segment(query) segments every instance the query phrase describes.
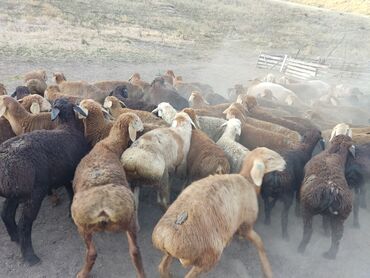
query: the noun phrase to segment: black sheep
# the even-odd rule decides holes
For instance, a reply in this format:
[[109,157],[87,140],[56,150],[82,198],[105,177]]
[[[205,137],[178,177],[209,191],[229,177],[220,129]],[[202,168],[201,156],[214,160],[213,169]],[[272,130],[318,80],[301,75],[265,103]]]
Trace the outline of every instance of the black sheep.
[[353,156],[349,156],[346,163],[346,169],[345,174],[348,185],[353,189],[355,193],[355,197],[353,207],[354,216],[353,220],[353,224],[356,228],[360,226],[358,212],[359,214],[360,198],[364,197],[365,200],[365,184],[370,178],[370,143],[360,145],[356,145],[356,154],[355,159]]
[[[75,117],[74,111],[85,114],[80,108],[64,99],[57,99],[54,104],[51,114],[52,120],[58,119],[58,127],[54,130],[41,130],[30,132],[8,140],[0,145],[0,196],[6,197],[1,216],[12,241],[19,242],[24,260],[32,266],[41,260],[35,254],[32,245],[31,237],[32,225],[38,214],[42,201],[51,189],[65,185],[71,198],[73,194],[71,184],[75,169],[82,158],[88,152],[89,148],[82,132],[77,129],[78,123]],[[15,221],[16,209],[21,202],[23,206],[18,226]]]
[[176,110],[181,110],[185,108],[189,107],[189,105],[188,101],[177,92],[176,89],[173,89],[166,87],[164,78],[162,77],[158,77],[153,80],[153,81],[150,88],[148,93],[145,95],[143,100],[146,101],[151,104],[158,105],[159,103],[166,102],[170,103]]
[[[264,200],[265,216],[265,224],[270,224],[270,213],[277,200],[281,200],[284,204],[284,206],[281,217],[282,229],[282,235],[284,239],[288,239],[288,234],[287,230],[289,209],[293,203],[294,193],[298,195],[299,189],[303,179],[304,174],[303,170],[306,163],[310,160],[313,151],[320,139],[322,149],[324,149],[324,142],[322,141],[321,132],[317,129],[313,129],[306,132],[301,141],[300,145],[296,149],[292,149],[281,151],[280,153],[286,162],[286,167],[284,171],[280,172],[276,171],[269,173],[264,176],[261,191],[261,196]],[[271,197],[273,201],[269,201]]]
[[157,106],[157,105],[147,103],[147,102],[141,100],[133,99],[128,98],[128,90],[127,86],[123,85],[119,85],[108,95],[117,97],[120,101],[122,101],[125,106],[126,107],[135,110],[139,110],[151,112],[158,107]]
[[18,100],[19,100],[28,95],[30,95],[30,91],[29,91],[28,87],[24,86],[18,86],[15,91],[11,94],[11,98],[12,97]]

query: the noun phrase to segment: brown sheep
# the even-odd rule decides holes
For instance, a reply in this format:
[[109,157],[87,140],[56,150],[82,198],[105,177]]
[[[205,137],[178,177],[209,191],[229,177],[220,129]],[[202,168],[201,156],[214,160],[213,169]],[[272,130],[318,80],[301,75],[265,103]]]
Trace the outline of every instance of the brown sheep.
[[120,157],[126,148],[130,140],[135,141],[137,131],[141,131],[143,127],[142,123],[138,117],[132,113],[128,113],[120,116],[114,124],[108,136],[95,145],[88,155],[83,158],[76,169],[73,185],[75,194],[71,208],[73,219],[78,228],[79,233],[84,240],[87,248],[85,263],[83,267],[76,277],[81,278],[87,278],[96,260],[97,254],[92,238],[93,234],[97,232],[126,232],[128,240],[130,256],[137,272],[138,277],[145,277],[140,251],[137,242],[137,233],[139,228],[137,222],[137,214],[134,196],[127,182],[125,172],[120,162]]
[[334,137],[328,149],[312,158],[305,166],[305,174],[300,193],[301,206],[304,226],[303,237],[298,249],[300,253],[304,252],[312,234],[312,221],[314,215],[319,214],[324,215],[324,227],[326,231],[330,222],[332,233],[332,241],[330,249],[322,255],[328,259],[335,259],[343,233],[343,224],[352,210],[352,193],[346,181],[345,174],[345,168],[347,157],[350,151],[354,156],[354,148],[353,143],[350,137],[346,135],[339,135]]
[[80,114],[79,117],[83,118],[84,127],[84,135],[88,142],[91,146],[95,146],[99,141],[107,137],[114,122],[108,121],[104,118],[103,109],[101,105],[95,101],[91,99],[86,99],[80,102],[79,107],[84,111],[87,116],[83,117]]
[[208,137],[204,132],[199,129],[199,125],[194,110],[190,108],[185,108],[183,112],[187,113],[195,124],[197,128],[192,130],[191,141],[189,150],[187,158],[187,177],[188,179],[187,184],[197,180],[208,176],[214,174],[230,174],[230,165],[228,160],[223,150]]
[[278,150],[286,148],[293,148],[297,144],[291,140],[287,137],[277,133],[262,129],[256,127],[252,125],[246,123],[245,118],[242,111],[234,107],[232,107],[226,110],[226,119],[236,118],[240,120],[242,124],[242,128],[239,143],[251,150],[257,147],[266,147],[270,148],[274,150]]
[[45,91],[44,96],[48,101],[53,102],[57,99],[60,98],[66,98],[70,102],[77,104],[83,100],[83,98],[77,96],[73,96],[61,93],[58,85],[49,85]]
[[259,148],[252,151],[245,160],[240,174],[217,175],[208,177],[197,181],[188,186],[178,197],[155,226],[152,236],[152,240],[155,247],[163,252],[164,256],[159,266],[160,277],[169,277],[169,269],[173,258],[177,258],[184,267],[193,266],[185,277],[190,278],[198,277],[202,273],[211,270],[220,259],[223,250],[237,231],[252,242],[257,248],[265,277],[272,277],[272,271],[261,239],[253,228],[258,216],[258,203],[257,196],[264,174],[276,170],[280,171],[284,169],[286,163],[279,154],[266,148]]
[[0,83],[0,95],[7,95],[7,91],[4,85],[5,84]]
[[47,85],[45,81],[44,80],[36,79],[29,79],[25,84],[26,86],[29,90],[30,94],[37,94],[43,96],[44,96],[44,93],[47,87]]
[[16,136],[16,135],[12,129],[12,128],[8,120],[3,117],[0,117],[0,144],[11,138]]
[[28,80],[34,79],[38,79],[43,81],[47,81],[47,75],[45,70],[40,69],[40,70],[31,71],[24,74],[24,80],[25,84]]
[[202,96],[198,91],[193,91],[190,96],[189,99],[189,103],[191,107],[191,108],[196,109],[205,108],[210,106],[210,105]]
[[144,91],[141,87],[126,81],[99,81],[92,84],[97,87],[104,92],[105,97],[107,96],[119,86],[125,86],[127,89],[128,93],[128,97],[131,99],[142,99],[144,95]]
[[24,109],[20,103],[16,100],[9,96],[0,96],[0,117],[3,116],[8,120],[11,126],[14,133],[18,135],[36,130],[45,129],[50,130],[56,128],[56,123],[51,120],[50,113],[43,112],[35,115],[28,112]]
[[140,74],[138,73],[134,73],[128,80],[132,85],[140,87],[144,91],[149,89],[150,85],[149,83],[142,80]]

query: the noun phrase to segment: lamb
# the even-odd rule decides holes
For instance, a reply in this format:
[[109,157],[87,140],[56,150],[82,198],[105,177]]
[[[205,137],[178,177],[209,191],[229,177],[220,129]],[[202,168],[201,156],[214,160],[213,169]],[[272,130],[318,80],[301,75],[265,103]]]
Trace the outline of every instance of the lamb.
[[47,81],[47,75],[45,70],[39,69],[40,70],[31,71],[24,74],[24,80],[25,84],[28,80],[35,79],[41,80],[43,81]]
[[352,194],[345,177],[345,166],[348,154],[349,152],[354,156],[355,149],[349,136],[343,135],[337,135],[332,141],[328,149],[312,158],[306,165],[304,170],[305,174],[300,193],[301,206],[304,226],[303,237],[298,249],[300,253],[304,252],[312,234],[312,220],[314,215],[319,214],[323,215],[326,219],[324,227],[326,228],[330,222],[332,234],[332,241],[330,249],[322,255],[328,259],[335,259],[339,248],[339,243],[343,234],[343,223],[352,211]]
[[4,85],[5,84],[0,83],[0,95],[7,95],[7,91]]
[[32,113],[33,114],[37,114],[41,112],[47,112],[51,110],[51,105],[46,99],[41,96],[37,94],[33,94],[31,95],[25,96],[25,97],[18,101],[27,111]]
[[14,133],[18,135],[36,130],[45,129],[50,130],[55,128],[55,122],[52,122],[50,118],[50,113],[45,112],[37,114],[32,114],[28,112],[23,108],[21,104],[11,97],[7,96],[0,96],[0,117],[3,116],[8,120],[11,126]]
[[241,121],[235,118],[232,118],[225,123],[224,124],[226,127],[224,132],[220,138],[216,143],[219,146],[223,149],[228,159],[230,166],[230,173],[239,173],[241,169],[245,157],[249,154],[249,150],[245,147],[236,141],[236,137],[241,135]]
[[56,99],[60,98],[64,98],[68,99],[68,101],[76,104],[80,103],[83,99],[82,97],[74,96],[61,93],[61,92],[58,85],[51,85],[47,87],[44,93],[44,97],[50,102],[54,102]]
[[240,120],[242,124],[241,135],[239,141],[242,145],[251,150],[257,147],[266,147],[270,148],[274,150],[278,150],[291,147],[295,147],[296,143],[292,141],[287,137],[277,133],[255,127],[255,126],[245,123],[245,117],[241,111],[235,107],[229,107],[226,112],[226,119],[236,118]]
[[148,123],[153,124],[160,126],[167,126],[166,122],[165,121],[149,112],[145,111],[135,110],[121,107],[121,105],[125,105],[126,104],[120,101],[115,97],[113,96],[108,96],[107,98],[106,96],[103,106],[104,108],[108,109],[111,114],[114,118],[118,118],[119,114],[131,112],[134,113],[139,116],[139,117],[144,123]]
[[299,191],[304,175],[303,171],[305,165],[310,159],[317,143],[319,142],[323,151],[325,145],[322,139],[320,130],[316,129],[308,130],[302,139],[301,143],[293,149],[286,149],[279,152],[286,162],[286,167],[284,171],[280,172],[275,171],[267,174],[264,177],[261,189],[261,196],[264,202],[265,212],[265,224],[270,224],[270,214],[273,207],[278,199],[284,203],[284,207],[281,216],[282,233],[283,239],[288,240],[289,237],[287,228],[288,224],[288,216],[290,207],[293,202],[294,196],[296,193],[297,201],[296,208],[298,211]]
[[197,180],[208,176],[214,174],[230,174],[230,165],[228,160],[223,150],[210,139],[203,131],[199,130],[199,127],[194,110],[190,108],[186,108],[182,111],[188,114],[194,123],[197,129],[193,129],[191,137],[191,142],[189,151],[187,157],[187,184]]
[[186,169],[186,160],[190,145],[191,135],[192,132],[191,125],[195,125],[189,116],[185,112],[180,112],[175,117],[171,127],[159,128],[148,132],[143,135],[128,148],[123,154],[121,158],[122,163],[127,175],[128,181],[138,184],[144,183],[152,185],[158,188],[158,200],[163,208],[168,208],[170,194],[169,181],[169,175],[177,171],[177,169]]
[[79,108],[84,112],[86,116],[81,115],[78,117],[82,118],[84,125],[84,134],[87,141],[92,147],[96,145],[99,141],[107,137],[113,125],[113,122],[109,121],[104,118],[103,109],[101,105],[95,101],[91,99],[85,99],[80,102]]
[[30,95],[30,93],[29,89],[25,86],[18,86],[15,91],[11,94],[11,98],[12,97],[18,100],[19,100],[28,95]]
[[184,108],[189,107],[189,104],[187,100],[178,94],[176,90],[167,88],[164,83],[164,81],[163,77],[156,77],[151,84],[151,88],[149,90],[148,94],[144,96],[143,100],[148,102],[149,103],[157,105],[162,102],[167,102],[171,104],[175,109],[180,110]]
[[73,184],[73,188],[75,193],[71,207],[72,217],[76,225],[81,236],[84,240],[87,248],[85,264],[76,277],[83,278],[87,277],[95,262],[97,254],[92,238],[94,233],[103,231],[116,232],[126,232],[128,240],[130,256],[137,272],[138,277],[145,277],[140,251],[137,242],[137,234],[138,230],[137,221],[137,214],[135,204],[134,196],[127,182],[125,172],[120,161],[120,157],[126,148],[130,140],[135,141],[136,137],[136,132],[143,130],[143,125],[140,119],[135,114],[127,113],[117,118],[108,136],[96,144],[92,150],[81,161],[76,170]]
[[[88,151],[88,145],[82,133],[76,127],[77,122],[75,118],[74,112],[83,113],[80,109],[64,100],[60,99],[55,102],[51,114],[52,121],[58,118],[58,127],[54,130],[40,130],[18,136],[10,139],[0,145],[0,196],[6,198],[1,216],[11,240],[20,244],[23,259],[31,266],[41,261],[36,255],[32,246],[31,235],[33,222],[36,218],[42,202],[50,189],[65,185],[69,194],[73,194],[70,182],[73,178],[74,172],[80,160]],[[15,221],[16,210],[20,203],[24,203],[18,226]]]
[[45,81],[44,80],[36,79],[29,79],[25,84],[28,89],[29,89],[31,95],[32,94],[37,94],[43,96],[44,96],[44,93],[47,87],[47,85]]
[[231,174],[210,176],[195,182],[188,186],[178,197],[155,226],[152,236],[152,240],[155,247],[164,253],[159,269],[160,277],[169,277],[169,269],[173,258],[177,258],[184,267],[193,266],[185,277],[198,277],[202,272],[206,272],[216,265],[220,258],[223,250],[237,231],[252,242],[257,248],[265,277],[272,277],[272,271],[261,239],[253,228],[258,216],[258,203],[257,196],[264,174],[276,170],[282,171],[285,166],[285,160],[277,153],[265,148],[257,148],[251,152],[244,162],[240,174]]

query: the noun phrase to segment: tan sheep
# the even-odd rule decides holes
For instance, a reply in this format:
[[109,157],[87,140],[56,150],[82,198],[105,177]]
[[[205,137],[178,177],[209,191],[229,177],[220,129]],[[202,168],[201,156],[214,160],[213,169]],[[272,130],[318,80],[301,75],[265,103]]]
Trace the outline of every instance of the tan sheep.
[[190,96],[189,99],[189,103],[191,108],[197,109],[209,107],[210,105],[202,96],[198,91],[193,91]]
[[140,87],[143,90],[148,90],[150,86],[150,83],[146,82],[142,80],[140,74],[138,73],[134,73],[128,80],[132,85]]
[[82,98],[77,96],[73,96],[61,93],[58,85],[49,85],[45,91],[44,96],[48,101],[53,102],[57,99],[60,98],[67,98],[68,100],[69,101],[76,104],[82,101],[84,99]]
[[28,95],[24,97],[18,101],[27,111],[33,114],[38,114],[41,112],[47,112],[51,110],[51,105],[46,99],[41,96],[37,94],[32,94],[34,95]]
[[128,97],[131,99],[140,99],[143,97],[144,93],[143,89],[135,84],[131,84],[130,82],[126,81],[99,81],[92,84],[97,87],[104,92],[105,97],[109,95],[112,91],[119,86],[126,86],[128,93]]
[[34,79],[38,79],[43,81],[47,81],[47,75],[45,70],[39,69],[40,70],[31,71],[24,74],[24,80],[25,84],[28,80]]
[[244,162],[240,174],[217,175],[208,177],[195,182],[186,188],[178,197],[155,226],[152,236],[153,245],[165,254],[159,266],[160,277],[169,277],[169,269],[173,258],[177,258],[184,267],[193,266],[185,277],[190,278],[198,277],[202,273],[211,270],[219,261],[224,248],[230,242],[237,231],[252,242],[257,248],[265,277],[272,277],[272,271],[260,236],[252,229],[258,217],[258,203],[257,196],[264,174],[273,171],[282,171],[285,167],[285,161],[279,154],[266,148],[257,148],[251,152]]
[[16,100],[9,96],[0,96],[0,117],[3,116],[8,120],[11,126],[14,133],[18,135],[36,130],[45,129],[53,129],[56,127],[56,123],[51,120],[50,113],[43,112],[35,115],[28,112],[24,109],[20,103]]
[[122,155],[121,160],[129,181],[138,184],[154,185],[158,190],[158,201],[163,208],[167,208],[169,203],[170,192],[169,175],[178,171],[183,172],[186,166],[186,160],[190,145],[192,130],[190,126],[194,124],[188,114],[180,111],[175,117],[171,127],[159,128],[146,133],[131,145]]
[[67,81],[63,73],[54,73],[54,77],[55,81],[59,87],[60,92],[67,95],[84,98],[90,98],[102,103],[104,99],[109,93],[110,92],[106,93],[96,86],[88,83],[89,82],[83,81]]
[[71,208],[73,219],[78,228],[79,233],[84,240],[87,248],[85,263],[83,267],[76,277],[81,278],[87,278],[96,260],[97,254],[92,238],[93,234],[97,232],[126,232],[129,246],[129,250],[132,261],[136,269],[138,277],[145,277],[140,251],[137,242],[137,234],[138,230],[137,219],[137,214],[134,196],[127,182],[125,172],[120,161],[120,157],[130,141],[135,141],[137,131],[143,130],[143,125],[140,119],[134,114],[129,113],[120,116],[114,124],[108,136],[95,145],[88,155],[83,158],[76,169],[73,185],[75,194]]

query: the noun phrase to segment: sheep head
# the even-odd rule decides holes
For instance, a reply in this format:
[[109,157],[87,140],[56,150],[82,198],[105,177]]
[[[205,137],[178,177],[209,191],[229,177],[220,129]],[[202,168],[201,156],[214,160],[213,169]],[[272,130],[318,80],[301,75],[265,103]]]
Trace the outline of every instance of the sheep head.
[[353,144],[352,138],[349,136],[344,134],[340,134],[336,136],[331,140],[331,143],[327,151],[329,152],[327,153],[343,153],[343,150],[348,150],[355,159],[355,147]]
[[194,124],[196,129],[201,129],[200,126],[195,110],[191,108],[185,108],[181,111],[187,113],[190,117]]
[[165,79],[162,77],[157,77],[152,81],[151,86],[154,87],[161,87],[165,86]]
[[236,103],[239,103],[243,105],[247,111],[249,111],[253,109],[254,107],[258,106],[257,100],[254,96],[244,95],[246,94],[242,94],[240,95],[239,95],[236,101]]
[[56,100],[55,99],[51,112],[51,120],[54,121],[58,117],[61,122],[65,122],[69,121],[75,117],[74,112],[76,112],[84,116],[87,116],[82,109],[78,106],[70,102],[65,98],[60,98]]
[[169,76],[173,78],[175,78],[175,74],[174,74],[173,70],[167,70],[165,73],[165,75]]
[[274,151],[264,147],[260,147],[251,151],[244,160],[242,168],[240,172],[241,175],[248,179],[251,179],[255,185],[259,188],[262,184],[263,176],[267,173],[274,171],[282,171],[285,169],[286,163],[284,159],[281,155]]
[[152,113],[158,113],[158,116],[162,118],[164,120],[169,124],[171,124],[177,112],[168,102],[163,102],[158,104],[157,108],[152,111]]
[[127,113],[124,113],[120,115],[114,123],[112,130],[115,130],[111,133],[117,132],[117,128],[121,134],[123,130],[124,130],[128,129],[129,137],[132,142],[136,141],[137,133],[143,131],[144,127],[142,122],[140,118],[135,114],[130,112]]
[[224,112],[223,110],[223,114],[225,114],[225,118],[228,120],[234,118],[235,118],[244,123],[246,121],[246,117],[247,117],[244,111],[243,106],[238,103],[232,103]]
[[184,112],[180,112],[176,114],[173,121],[171,125],[171,127],[184,127],[188,126],[190,128],[192,124],[195,128],[196,127],[194,123],[188,114]]
[[5,116],[6,116],[9,109],[13,109],[16,110],[19,105],[20,107],[20,105],[14,98],[7,96],[3,95],[5,96],[0,96],[0,117]]
[[116,109],[120,107],[127,107],[124,102],[119,100],[119,99],[114,96],[109,96],[105,98],[104,102],[103,107],[109,110],[110,109]]
[[235,118],[230,118],[227,122],[221,125],[221,127],[226,126],[226,129],[231,131],[233,135],[240,136],[241,134],[241,121],[239,119]]
[[128,89],[126,85],[121,85],[117,86],[114,90],[109,93],[109,96],[114,96],[118,98],[128,98]]
[[31,95],[26,96],[20,100],[18,102],[22,104],[26,109],[26,110],[29,109],[29,111],[33,114],[37,114],[41,112],[46,112],[51,110],[51,104],[46,99],[39,95],[35,94]]
[[342,134],[342,135],[346,135],[352,138],[352,130],[348,125],[344,123],[340,123],[335,126],[332,131],[331,134],[329,141],[330,142],[332,141],[335,136]]
[[11,95],[11,97],[12,97],[18,100],[19,100],[28,95],[30,95],[30,91],[29,91],[28,87],[24,86],[20,86],[16,87],[15,93],[14,91]]
[[188,101],[191,106],[203,106],[210,105],[202,96],[198,91],[193,91],[190,96]]
[[59,72],[55,72],[57,73],[53,73],[53,78],[56,83],[59,84],[64,81],[66,81],[66,78],[63,73]]
[[140,74],[136,72],[137,73],[135,73],[127,80],[130,82],[136,82],[141,80],[141,78]]
[[[80,102],[79,107],[84,113],[84,114],[79,113],[79,115],[78,115],[80,119],[84,119],[88,117],[90,115],[95,115],[95,117],[104,117],[103,113],[105,109],[104,110],[100,103],[96,102],[95,100],[89,99],[85,99]],[[107,110],[106,113],[108,113]]]

